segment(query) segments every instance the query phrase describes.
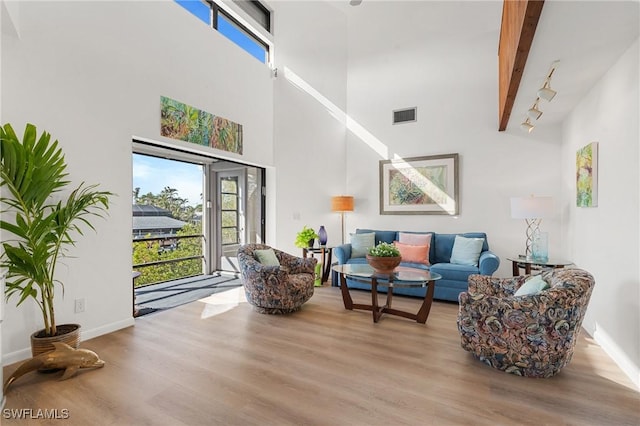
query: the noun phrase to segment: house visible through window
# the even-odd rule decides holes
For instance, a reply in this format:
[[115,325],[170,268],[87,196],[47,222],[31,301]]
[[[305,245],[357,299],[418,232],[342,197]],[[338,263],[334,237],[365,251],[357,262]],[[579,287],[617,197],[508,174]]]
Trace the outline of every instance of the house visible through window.
[[[269,59],[269,46],[252,30],[235,19],[214,2],[202,0],[174,0],[200,20],[215,29],[244,50],[263,63],[267,63]],[[271,29],[271,19],[270,12],[262,5],[256,1],[235,2],[252,17],[257,23],[268,31]]]

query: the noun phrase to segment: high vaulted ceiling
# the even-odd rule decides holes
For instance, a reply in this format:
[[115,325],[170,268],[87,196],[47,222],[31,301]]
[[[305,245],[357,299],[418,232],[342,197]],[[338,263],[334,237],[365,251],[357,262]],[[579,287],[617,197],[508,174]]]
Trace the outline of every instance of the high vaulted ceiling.
[[[639,35],[640,9],[638,1],[576,1],[546,0],[544,5],[507,129],[517,128],[535,100],[537,91],[542,85],[553,61],[559,60],[560,64],[553,76],[550,86],[559,93],[550,103],[541,103],[540,107],[544,112],[539,125],[548,125],[560,123]],[[412,43],[444,43],[453,37],[460,39],[476,37],[491,30],[495,37],[495,63],[490,69],[476,70],[480,77],[490,72],[496,95],[498,90],[497,57],[502,8],[502,1],[399,1],[365,0],[358,6],[350,6],[348,0],[329,2],[346,15],[349,26],[358,25],[357,32],[361,27],[370,38],[370,51],[357,54],[393,55],[410,41],[414,33]],[[498,128],[498,105],[487,105],[495,110],[495,127]],[[452,71],[449,78],[456,79],[456,73]],[[362,28],[365,21],[369,29]],[[455,55],[465,52],[450,52]]]

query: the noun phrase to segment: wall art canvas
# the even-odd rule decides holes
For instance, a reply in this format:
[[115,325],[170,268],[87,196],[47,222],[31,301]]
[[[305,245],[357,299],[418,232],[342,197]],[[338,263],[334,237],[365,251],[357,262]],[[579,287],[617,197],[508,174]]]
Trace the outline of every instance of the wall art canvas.
[[161,135],[166,137],[198,144],[225,151],[241,154],[243,153],[243,130],[242,125],[221,117],[169,98],[161,96]]
[[395,160],[382,160],[379,165],[380,179],[380,214],[430,214],[457,215],[459,211],[458,186],[458,154],[452,154],[418,157]]
[[576,185],[577,193],[576,202],[578,207],[596,207],[598,199],[598,142],[593,142],[577,150],[576,163]]

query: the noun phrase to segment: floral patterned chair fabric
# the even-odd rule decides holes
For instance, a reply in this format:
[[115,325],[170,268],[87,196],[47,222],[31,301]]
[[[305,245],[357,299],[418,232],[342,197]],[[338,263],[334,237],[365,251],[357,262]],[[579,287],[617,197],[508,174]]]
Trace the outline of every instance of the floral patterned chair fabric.
[[555,269],[542,273],[542,277],[551,287],[534,295],[514,296],[515,292],[529,276],[522,276],[510,278],[493,278],[489,276],[473,275],[469,277],[469,291],[459,294],[459,312],[457,322],[463,348],[488,365],[508,373],[530,377],[549,377],[554,375],[570,362],[595,281],[592,274],[580,269]]
[[256,311],[266,314],[277,314],[290,313],[299,310],[304,303],[310,299],[314,291],[314,269],[318,259],[312,258],[299,258],[274,248],[273,250],[281,266],[266,266],[261,264],[254,255],[255,250],[273,249],[270,246],[259,244],[250,244],[239,247],[237,254],[246,296],[249,303],[253,305]]

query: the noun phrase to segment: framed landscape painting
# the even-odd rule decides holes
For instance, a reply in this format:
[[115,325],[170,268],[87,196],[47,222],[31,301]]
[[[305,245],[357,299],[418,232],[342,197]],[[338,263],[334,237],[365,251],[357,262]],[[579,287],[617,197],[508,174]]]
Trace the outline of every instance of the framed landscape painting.
[[596,207],[598,199],[598,142],[592,142],[577,151],[576,160],[576,203],[577,207]]
[[408,158],[397,160],[382,160],[379,165],[380,179],[380,214],[392,214],[396,215],[423,214],[457,215],[459,211],[458,180],[458,153],[452,154]]

